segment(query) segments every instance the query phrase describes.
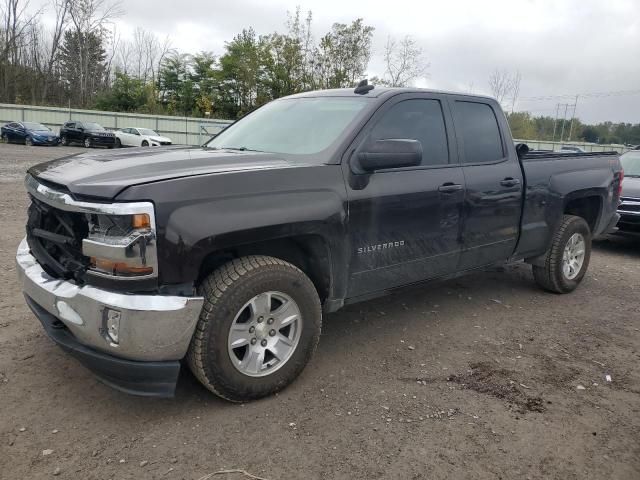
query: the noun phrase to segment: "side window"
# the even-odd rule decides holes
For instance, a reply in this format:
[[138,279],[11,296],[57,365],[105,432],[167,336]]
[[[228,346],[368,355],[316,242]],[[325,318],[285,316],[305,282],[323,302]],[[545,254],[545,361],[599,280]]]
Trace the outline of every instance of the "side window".
[[76,122],[73,128],[80,129],[78,128],[83,128],[83,126],[81,122]]
[[126,134],[131,134],[132,132],[130,128],[125,128],[121,130],[123,131],[122,132]]
[[15,129],[20,128],[20,125],[17,123],[11,123],[7,126],[10,128]]
[[454,119],[457,136],[461,137],[464,155],[464,163],[485,163],[497,161],[504,158],[503,145],[497,120],[494,111],[488,104],[463,101],[454,101]]
[[64,128],[75,128],[75,123],[69,122],[64,125]]
[[368,142],[386,139],[413,139],[421,142],[423,151],[422,166],[449,164],[449,155],[447,137],[443,114],[440,101],[427,99],[412,99],[402,101],[394,105],[384,113],[372,129]]

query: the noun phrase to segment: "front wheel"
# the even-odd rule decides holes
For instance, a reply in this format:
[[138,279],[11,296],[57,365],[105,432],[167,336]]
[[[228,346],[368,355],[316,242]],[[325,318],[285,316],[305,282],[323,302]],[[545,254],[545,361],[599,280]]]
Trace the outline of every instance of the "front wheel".
[[143,140],[141,144],[142,147],[148,147],[149,145],[149,143],[145,140]]
[[9,138],[7,134],[2,134],[1,139],[2,143],[8,144],[9,142]]
[[576,289],[584,277],[589,265],[591,250],[591,231],[586,221],[581,217],[569,215],[564,215],[562,223],[553,236],[552,243],[546,254],[543,266],[533,266],[534,279],[543,289],[556,293],[568,293]]
[[188,364],[195,375],[205,387],[225,399],[237,402],[252,400],[275,393],[291,383],[301,372],[312,356],[320,336],[321,326],[321,311],[319,297],[311,280],[294,265],[273,257],[263,256],[247,256],[229,262],[208,276],[199,287],[199,293],[205,297],[205,303],[187,355]]
[[87,148],[91,148],[92,144],[91,141],[92,140],[88,137],[84,139],[84,146]]
[[25,145],[28,146],[32,146],[34,145],[33,140],[31,137],[27,136],[25,139]]
[[69,142],[67,136],[63,135],[61,138],[60,143],[63,146],[68,146],[69,144]]
[[116,138],[115,141],[115,148],[121,148],[122,146],[121,140],[118,138]]

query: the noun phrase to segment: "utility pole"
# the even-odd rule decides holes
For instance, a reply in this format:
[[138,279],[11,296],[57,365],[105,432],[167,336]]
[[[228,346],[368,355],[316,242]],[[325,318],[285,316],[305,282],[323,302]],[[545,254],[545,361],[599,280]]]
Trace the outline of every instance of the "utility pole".
[[574,104],[573,105],[573,112],[571,121],[569,134],[568,141],[571,141],[572,134],[574,121],[575,117],[576,110],[579,96],[577,95],[576,95]]
[[561,133],[560,140],[561,144],[563,140],[565,126],[567,113],[569,105],[570,104],[564,104],[565,109],[563,119]]
[[556,127],[559,113],[560,103],[556,104],[556,115],[554,120],[553,129],[552,142],[554,142],[555,141]]

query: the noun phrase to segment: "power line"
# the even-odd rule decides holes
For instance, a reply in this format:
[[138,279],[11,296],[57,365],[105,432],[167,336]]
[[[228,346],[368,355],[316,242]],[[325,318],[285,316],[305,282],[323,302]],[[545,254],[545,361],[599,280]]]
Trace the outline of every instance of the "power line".
[[[577,94],[581,98],[600,98],[616,96],[624,96],[640,94],[640,90],[626,90],[602,92],[594,92]],[[523,97],[517,100],[519,101],[544,101],[575,98],[576,94],[563,94],[561,95],[533,96],[529,97]]]

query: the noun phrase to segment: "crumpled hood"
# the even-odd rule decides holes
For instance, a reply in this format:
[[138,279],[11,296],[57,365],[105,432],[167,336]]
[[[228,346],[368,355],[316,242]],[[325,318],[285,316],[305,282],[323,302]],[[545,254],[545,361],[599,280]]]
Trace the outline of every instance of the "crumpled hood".
[[28,173],[37,178],[66,187],[72,194],[111,199],[124,189],[132,185],[195,175],[214,174],[251,170],[294,167],[294,164],[275,154],[256,152],[248,152],[185,147],[164,147],[155,149],[113,150],[91,152],[70,156],[39,164],[29,169]]
[[640,178],[626,176],[623,181],[622,197],[634,198],[635,199],[640,199]]

